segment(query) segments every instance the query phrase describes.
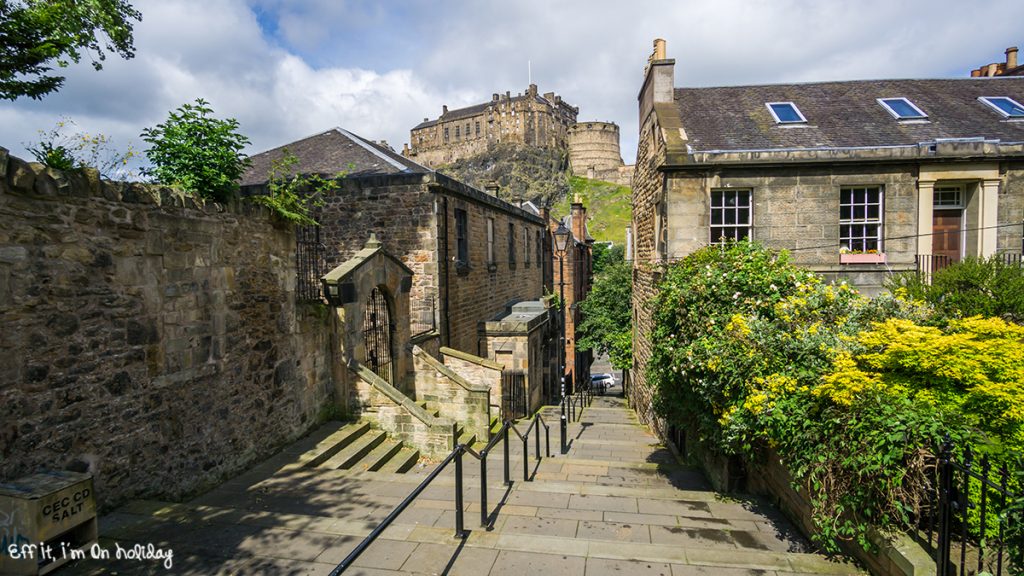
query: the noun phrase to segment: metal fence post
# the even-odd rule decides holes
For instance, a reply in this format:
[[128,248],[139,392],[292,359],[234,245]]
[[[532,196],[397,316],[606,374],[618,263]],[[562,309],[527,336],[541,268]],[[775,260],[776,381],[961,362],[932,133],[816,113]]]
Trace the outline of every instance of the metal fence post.
[[481,498],[481,527],[487,528],[488,524],[488,506],[487,483],[487,451],[482,451],[480,457]]
[[952,471],[950,462],[952,454],[952,443],[947,439],[942,446],[939,461],[939,522],[937,540],[937,576],[949,576],[950,538],[951,527],[950,523],[951,509],[950,495],[952,484]]
[[541,459],[540,440],[540,434],[539,436],[540,428],[539,413],[535,415],[534,422],[535,444],[535,457],[538,461]]
[[464,520],[463,515],[464,511],[463,500],[463,478],[462,461],[463,451],[458,447],[455,459],[455,505],[456,511],[455,524],[455,537],[460,538],[464,536]]
[[528,464],[529,464],[528,451],[528,436],[524,436],[522,440],[523,446],[523,481],[525,482],[529,481]]
[[506,487],[511,485],[509,458],[510,451],[509,448],[509,440],[508,423],[506,422],[503,433],[504,455],[504,479]]

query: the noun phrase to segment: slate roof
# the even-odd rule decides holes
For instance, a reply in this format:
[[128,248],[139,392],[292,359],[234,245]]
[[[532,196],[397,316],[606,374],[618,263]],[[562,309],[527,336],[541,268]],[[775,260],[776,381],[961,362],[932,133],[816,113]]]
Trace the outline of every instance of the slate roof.
[[[995,77],[982,79],[880,80],[703,88],[675,89],[675,102],[691,151],[723,151],[822,148],[875,147],[909,145],[946,138],[985,138],[1004,142],[1024,142],[1024,122],[1007,120],[977,99],[981,96],[1007,96],[1024,104],[1024,78]],[[876,98],[906,97],[928,115],[927,123],[898,121],[878,103]],[[765,105],[769,102],[794,102],[807,120],[806,125],[778,125]]]
[[344,171],[350,177],[404,173],[427,173],[429,169],[380,145],[340,128],[333,128],[327,131],[251,156],[251,164],[241,178],[241,186],[268,182],[273,162],[284,157],[286,150],[298,158],[297,172],[331,175]]

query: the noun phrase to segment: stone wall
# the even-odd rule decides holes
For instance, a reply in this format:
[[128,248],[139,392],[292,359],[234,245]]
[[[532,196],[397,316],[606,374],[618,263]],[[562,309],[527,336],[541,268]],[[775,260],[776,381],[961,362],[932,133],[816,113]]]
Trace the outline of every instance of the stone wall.
[[657,284],[660,278],[661,259],[656,250],[655,242],[656,214],[664,196],[661,174],[656,170],[664,155],[664,144],[661,138],[656,116],[649,113],[642,124],[638,142],[637,161],[634,175],[632,225],[633,253],[633,360],[632,381],[627,390],[630,404],[642,422],[658,427],[658,423],[653,410],[653,391],[647,382],[645,368],[651,356],[652,345],[650,336],[653,326],[650,304],[657,292]]
[[586,176],[589,169],[599,172],[616,170],[624,164],[620,152],[620,137],[619,128],[616,124],[608,122],[578,122],[569,129],[568,134],[569,156],[570,166],[574,174],[578,176]]
[[[539,218],[471,187],[436,173],[352,177],[342,180],[340,188],[327,197],[319,215],[322,242],[326,245],[328,270],[347,260],[362,249],[371,231],[382,242],[384,251],[399,259],[414,272],[410,298],[409,328],[412,336],[437,330],[448,346],[475,353],[477,324],[501,310],[511,301],[536,299],[542,296],[542,266],[537,260],[536,239],[543,229]],[[467,212],[469,260],[464,263],[457,263],[456,208]],[[488,265],[486,251],[486,221],[493,218],[495,233],[493,266]],[[508,224],[513,223],[516,236],[516,262],[511,264],[508,255]],[[247,188],[247,193],[258,193],[261,186]],[[530,243],[525,247],[524,231],[528,232]]]
[[208,486],[252,464],[310,429],[330,397],[330,316],[322,306],[295,304],[294,232],[274,226],[268,214],[249,206],[200,205],[167,188],[100,181],[95,171],[61,173],[10,157],[0,148],[0,325],[0,479],[11,479],[44,469],[78,469],[94,473],[100,505],[106,508],[136,497],[179,498]]
[[470,380],[467,375],[460,374],[452,367],[446,366],[419,347],[413,347],[413,363],[415,371],[416,400],[436,404],[440,415],[462,425],[466,432],[476,435],[478,439],[488,440],[488,430],[490,417],[489,400],[489,388],[486,384]]
[[468,380],[488,387],[490,391],[490,406],[501,407],[501,374],[503,366],[494,361],[442,346],[440,350],[444,364],[448,366]]
[[349,361],[348,368],[354,376],[354,389],[357,401],[362,408],[363,414],[371,416],[379,427],[393,437],[419,450],[421,455],[431,458],[440,458],[445,456],[454,448],[455,438],[454,424],[451,420],[432,416],[410,398],[389,384],[367,368],[354,361]]
[[[998,202],[998,222],[1001,224],[1005,223],[1009,225],[998,229],[997,246],[999,252],[1021,253],[1024,249],[1024,162],[1005,162],[1006,174],[999,191]],[[1020,226],[1013,226],[1012,223],[1020,223]]]
[[[442,334],[447,330],[449,347],[479,355],[478,340],[478,325],[501,311],[511,302],[540,299],[543,294],[543,264],[537,257],[537,238],[544,231],[538,218],[525,218],[464,197],[451,195],[441,208],[447,210],[447,246],[441,250],[444,261],[441,299],[447,299],[447,318],[440,318]],[[466,211],[468,230],[468,262],[457,262],[457,244],[455,214],[457,209]],[[494,260],[489,263],[487,252],[487,222],[490,218],[494,224]],[[513,225],[515,260],[509,258],[509,224]]]

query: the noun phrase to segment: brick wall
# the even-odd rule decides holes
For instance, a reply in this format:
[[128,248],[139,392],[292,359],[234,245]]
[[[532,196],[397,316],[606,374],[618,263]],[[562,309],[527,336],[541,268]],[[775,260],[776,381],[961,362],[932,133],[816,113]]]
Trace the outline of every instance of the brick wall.
[[216,204],[201,207],[166,188],[99,181],[95,171],[62,173],[10,158],[0,148],[0,326],[0,479],[11,479],[44,469],[81,468],[94,473],[100,505],[107,508],[135,497],[180,498],[238,472],[311,429],[330,395],[329,315],[324,307],[295,304],[295,237],[291,229],[274,227],[267,214],[246,204],[227,209]]

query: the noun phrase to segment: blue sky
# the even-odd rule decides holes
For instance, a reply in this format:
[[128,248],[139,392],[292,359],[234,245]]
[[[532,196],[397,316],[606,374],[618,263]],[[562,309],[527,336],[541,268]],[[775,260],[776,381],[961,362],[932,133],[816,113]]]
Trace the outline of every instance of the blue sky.
[[24,145],[38,141],[37,130],[50,130],[61,117],[70,117],[82,130],[110,135],[114,147],[144,149],[139,132],[164,120],[169,110],[200,97],[210,101],[218,116],[236,118],[252,141],[251,154],[338,125],[401,150],[411,128],[425,117],[436,117],[445,103],[452,108],[486,100],[494,92],[522,92],[528,84],[527,61],[532,63],[532,77],[542,92],[554,91],[580,109],[580,120],[614,121],[621,126],[623,155],[628,163],[634,154],[637,128],[636,95],[653,38],[666,38],[669,56],[676,59],[676,86],[702,86],[874,78],[967,77],[971,68],[1003,60],[1005,47],[1024,43],[1024,2],[1009,0],[970,2],[947,0],[684,0],[657,2],[649,0],[519,0],[513,3],[478,0],[146,0],[135,3],[144,18],[136,27],[136,58],[126,61],[111,56],[99,73],[86,63],[65,70],[68,79],[60,93],[40,101],[0,102],[0,145],[27,159]]

